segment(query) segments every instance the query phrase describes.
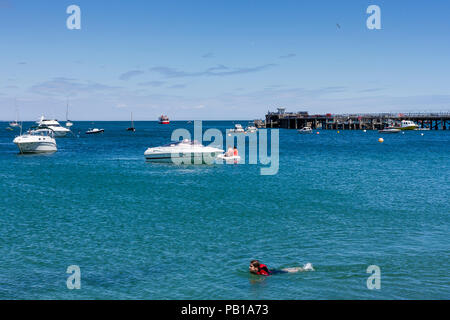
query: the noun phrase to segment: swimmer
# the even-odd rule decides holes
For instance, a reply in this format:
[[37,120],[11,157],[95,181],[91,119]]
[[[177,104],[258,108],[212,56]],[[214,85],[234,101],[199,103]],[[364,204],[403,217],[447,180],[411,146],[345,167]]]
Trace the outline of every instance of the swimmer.
[[279,270],[275,269],[269,270],[267,266],[265,264],[261,264],[258,260],[253,260],[250,262],[249,269],[250,273],[254,274],[259,275],[269,276],[274,274],[289,273],[293,273],[305,271],[315,271],[310,263],[308,263],[303,267],[284,268]]

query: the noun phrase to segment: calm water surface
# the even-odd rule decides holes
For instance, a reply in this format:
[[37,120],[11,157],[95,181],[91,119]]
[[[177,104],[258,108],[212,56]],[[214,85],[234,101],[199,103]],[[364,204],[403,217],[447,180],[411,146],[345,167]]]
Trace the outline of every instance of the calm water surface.
[[[12,141],[15,133],[5,130],[7,123],[0,123],[0,299],[450,299],[449,253],[450,249],[450,131],[407,132],[403,134],[384,135],[384,144],[376,142],[380,136],[377,132],[347,131],[323,131],[319,134],[301,135],[294,130],[280,130],[280,162],[278,175],[260,176],[260,165],[225,165],[181,166],[146,163],[143,154],[147,147],[168,143],[172,130],[178,127],[192,128],[192,124],[175,122],[165,126],[152,122],[136,122],[136,133],[126,132],[127,122],[75,122],[74,137],[58,139],[58,153],[46,156],[21,156]],[[248,262],[256,257],[273,268],[298,266],[311,261],[317,271],[262,278],[248,274]],[[79,265],[81,269],[81,290],[68,290],[66,285],[68,265]],[[381,290],[368,290],[366,268],[373,264],[381,267]],[[204,128],[213,127],[222,130],[233,127],[233,122],[203,122]],[[105,128],[104,135],[86,136],[83,131],[92,126]]]

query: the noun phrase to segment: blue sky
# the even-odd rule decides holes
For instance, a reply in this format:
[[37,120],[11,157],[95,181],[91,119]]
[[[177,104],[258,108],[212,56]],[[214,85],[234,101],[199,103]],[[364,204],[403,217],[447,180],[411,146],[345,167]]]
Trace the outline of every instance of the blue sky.
[[[0,0],[0,121],[15,118],[15,98],[22,120],[35,120],[42,114],[64,120],[67,97],[70,102],[70,118],[74,120],[127,120],[132,112],[136,120],[155,120],[162,112],[174,120],[205,119],[261,119],[268,110],[282,105],[291,111],[306,110],[313,113],[448,111],[450,107],[449,85],[450,81],[450,1],[306,1],[198,0],[194,1],[50,0],[29,1]],[[81,30],[67,30],[66,25],[66,7],[76,3],[81,9]],[[371,3],[381,7],[381,30],[370,30],[366,28],[367,8]]]

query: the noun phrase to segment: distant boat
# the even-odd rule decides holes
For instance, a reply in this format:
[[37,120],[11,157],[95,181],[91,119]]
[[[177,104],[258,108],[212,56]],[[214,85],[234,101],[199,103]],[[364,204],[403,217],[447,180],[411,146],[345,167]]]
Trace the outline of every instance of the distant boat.
[[15,127],[20,127],[20,123],[17,122],[17,120],[12,122],[11,123],[10,121],[9,126],[14,128]]
[[21,126],[19,122],[18,121],[18,113],[17,104],[16,106],[16,120],[9,123],[9,126],[13,128],[18,127],[20,127]]
[[90,129],[85,132],[87,134],[96,134],[103,133],[104,131],[104,129],[92,128],[94,129]]
[[249,123],[249,124],[245,130],[248,133],[254,133],[258,130],[254,124],[253,123]]
[[414,121],[408,120],[402,120],[400,126],[394,126],[394,128],[402,130],[414,130],[418,128],[418,126]]
[[67,101],[66,116],[66,127],[67,127],[71,128],[69,127],[73,126],[73,124],[68,118],[68,113],[69,105]]
[[245,133],[245,131],[242,126],[241,124],[235,124],[235,128],[233,129],[229,129],[229,132],[232,133]]
[[167,118],[169,117],[165,115],[161,115],[159,118],[159,123],[162,124],[169,124],[170,122],[169,118]]
[[44,129],[48,128],[52,130],[54,134],[54,137],[65,137],[66,135],[67,134],[71,132],[70,129],[64,127],[60,125],[58,121],[55,119],[47,119],[42,115],[39,121],[37,121],[39,130],[40,129]]
[[389,127],[382,130],[379,130],[379,133],[397,133],[401,132],[401,130],[397,128],[391,128]]
[[131,127],[127,128],[127,131],[130,131],[135,132],[135,129],[133,121],[132,112],[131,115]]
[[304,133],[311,134],[312,132],[312,128],[310,127],[303,127],[303,128],[298,130],[298,132],[304,134]]

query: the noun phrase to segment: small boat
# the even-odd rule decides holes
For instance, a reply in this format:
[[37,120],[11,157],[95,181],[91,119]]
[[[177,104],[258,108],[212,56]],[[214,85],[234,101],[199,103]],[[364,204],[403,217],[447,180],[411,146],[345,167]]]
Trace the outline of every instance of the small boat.
[[418,126],[414,121],[406,120],[402,120],[401,123],[401,127],[398,129],[405,130],[414,130],[418,128]]
[[38,125],[38,129],[51,129],[54,133],[54,137],[65,137],[67,133],[71,132],[70,129],[61,126],[57,120],[55,119],[49,120],[51,119],[44,119],[46,118],[42,115],[39,121],[37,121]]
[[400,123],[400,125],[392,125],[389,127],[401,130],[415,130],[419,127],[414,121],[408,120],[402,120]]
[[242,126],[241,124],[235,124],[235,128],[233,129],[229,129],[229,132],[232,133],[245,133],[245,131]]
[[12,121],[14,122],[10,122],[9,125],[9,126],[13,128],[16,127],[20,127],[20,123],[16,122],[18,121]]
[[162,124],[169,124],[170,122],[169,118],[167,118],[169,117],[165,115],[161,115],[159,118],[159,123]]
[[69,104],[67,100],[66,116],[66,127],[69,128],[73,126],[73,124],[68,118],[68,114]]
[[245,131],[248,133],[254,133],[258,130],[255,126],[251,125],[247,126],[247,127]]
[[11,128],[20,127],[21,127],[20,123],[18,121],[18,110],[17,105],[15,100],[16,110],[16,120],[9,123],[9,125]]
[[298,132],[303,134],[305,133],[309,133],[309,134],[313,132],[311,127],[303,127],[303,128],[298,130]]
[[398,133],[402,131],[401,129],[395,128],[386,128],[382,130],[377,131],[380,133]]
[[135,132],[135,130],[133,121],[132,112],[131,115],[131,127],[127,128],[127,131],[130,131]]
[[226,154],[221,154],[216,157],[216,160],[223,161],[225,161],[227,163],[236,163],[240,161],[241,159],[242,158],[238,155],[234,156],[236,155],[230,156],[226,156]]
[[149,148],[144,153],[147,161],[154,162],[171,162],[175,164],[211,164],[218,155],[223,154],[224,150],[212,147],[204,146],[196,141],[186,139],[182,141],[169,143],[169,144],[157,147]]
[[89,134],[96,134],[103,133],[104,131],[104,129],[93,128],[92,130],[91,128],[84,133]]
[[16,137],[13,141],[19,149],[20,153],[46,153],[58,151],[57,150],[56,140],[54,138],[54,132],[50,129],[30,129],[27,133]]

